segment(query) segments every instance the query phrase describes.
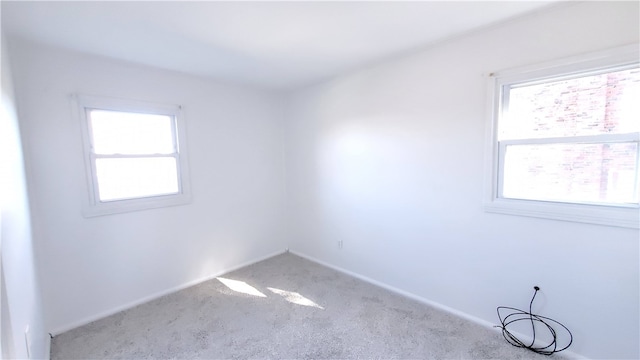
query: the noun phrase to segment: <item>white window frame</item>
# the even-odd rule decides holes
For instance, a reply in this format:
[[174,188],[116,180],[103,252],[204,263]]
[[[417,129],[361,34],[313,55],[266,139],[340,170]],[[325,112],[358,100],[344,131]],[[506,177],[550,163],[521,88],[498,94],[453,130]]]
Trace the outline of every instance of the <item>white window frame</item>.
[[[533,83],[565,76],[570,77],[581,74],[619,67],[631,67],[639,62],[638,44],[626,46],[526,67],[508,70],[489,74],[489,97],[487,123],[485,167],[485,194],[484,207],[486,212],[586,223],[640,229],[640,208],[636,205],[618,205],[552,202],[548,201],[513,199],[500,197],[502,190],[501,172],[506,146],[523,143],[519,140],[498,141],[498,124],[504,104],[502,93],[504,88],[510,84]],[[608,135],[606,142],[638,141],[638,133],[633,134]],[[591,136],[561,138],[561,143],[592,143],[596,138]],[[559,139],[546,138],[533,141],[541,143],[558,142]],[[598,143],[602,142],[603,136],[597,136]],[[526,143],[531,144],[533,140],[529,139]]]
[[[186,126],[181,105],[171,105],[105,97],[82,95],[73,95],[74,108],[77,113],[75,117],[79,120],[82,133],[87,190],[87,195],[83,204],[82,212],[85,217],[90,217],[187,204],[191,202],[191,196],[188,165],[186,137]],[[91,132],[88,112],[92,110],[101,110],[162,115],[170,116],[174,122],[174,141],[177,141],[175,153],[170,155],[176,159],[179,189],[177,193],[117,200],[101,201],[98,192],[98,182],[95,165],[97,158],[114,157],[107,155],[96,155],[92,149]],[[119,155],[115,157],[128,157],[125,155]]]

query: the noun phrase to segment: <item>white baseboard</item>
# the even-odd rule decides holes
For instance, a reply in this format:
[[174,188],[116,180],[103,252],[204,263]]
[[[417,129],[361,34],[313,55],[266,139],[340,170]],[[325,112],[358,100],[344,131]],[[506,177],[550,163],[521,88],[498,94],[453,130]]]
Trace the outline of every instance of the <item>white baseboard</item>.
[[45,337],[45,355],[44,359],[46,360],[50,360],[51,348],[51,334],[46,334]]
[[[483,319],[428,299],[378,281],[362,275],[345,269],[293,250],[287,251],[295,255],[353,277],[382,288],[397,294],[411,299],[467,320],[489,329],[500,333],[501,331],[495,324]],[[572,359],[589,359],[581,355],[565,349],[562,354]],[[526,342],[532,340],[532,338],[521,334],[515,334]]]
[[50,333],[55,336],[95,321],[148,302],[170,294],[199,284],[235,270],[251,265],[281,254],[288,252],[288,249],[279,251],[251,260],[239,264],[206,276],[185,283],[150,295],[117,307],[104,311],[92,316],[87,317],[79,321],[54,328]]
[[[288,252],[313,262],[361,280],[392,292],[454,315],[480,325],[493,331],[500,332],[499,328],[495,327],[496,324],[442,304],[422,297],[362,275],[326,262],[305,254],[287,248],[286,250],[276,252],[242,263],[221,271],[148,296],[144,297],[140,299],[81,320],[77,322],[56,328],[50,335],[55,336],[70,330],[134,307],[172,293],[176,292],[212,279],[224,274]],[[561,353],[571,359],[589,359],[581,355],[568,350],[566,350]],[[51,339],[47,336],[47,360],[50,353]],[[526,340],[528,336],[522,335],[521,338]]]

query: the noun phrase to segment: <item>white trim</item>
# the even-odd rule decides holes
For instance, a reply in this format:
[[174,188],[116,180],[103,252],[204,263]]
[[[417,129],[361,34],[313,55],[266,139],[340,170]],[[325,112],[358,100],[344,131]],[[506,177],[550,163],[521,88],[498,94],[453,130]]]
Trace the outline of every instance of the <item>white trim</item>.
[[[640,225],[640,210],[638,205],[632,204],[628,206],[601,204],[574,204],[527,200],[501,198],[500,166],[504,163],[501,157],[505,151],[499,151],[501,146],[518,143],[535,143],[568,142],[593,142],[596,137],[589,136],[558,139],[498,140],[497,127],[497,119],[501,116],[507,100],[502,97],[503,87],[515,83],[528,83],[546,79],[554,79],[560,76],[570,77],[586,71],[596,73],[604,69],[637,67],[640,52],[637,43],[625,46],[514,69],[488,74],[488,99],[487,104],[484,191],[484,208],[487,212],[549,219],[639,229]],[[617,142],[626,140],[638,142],[638,133],[619,135],[604,135],[599,142]]]
[[[497,327],[499,323],[494,323],[442,304],[400,289],[354,272],[347,270],[343,268],[326,262],[294,250],[289,250],[290,253],[310,261],[329,268],[349,276],[356,278],[365,282],[384,289],[401,296],[405,297],[434,308],[464,319],[488,329],[500,333],[502,331]],[[570,358],[581,359],[587,359],[586,357],[568,350],[564,350],[561,354],[566,355]],[[526,342],[531,342],[532,337],[511,331]],[[506,343],[505,346],[513,346]]]
[[50,359],[51,351],[51,344],[52,340],[50,332],[45,335],[45,360],[49,360]]
[[287,250],[281,250],[239,264],[200,278],[166,289],[127,303],[99,313],[95,315],[86,317],[78,321],[56,327],[49,332],[54,336],[56,336],[79,327],[115,314],[120,312],[154,300],[162,297],[208,281],[225,274],[250,265],[260,262],[287,252]]
[[171,116],[181,109],[179,105],[155,103],[144,101],[116,98],[112,97],[77,94],[73,96],[83,107],[95,109],[111,110],[116,111],[145,113]]
[[507,199],[497,199],[484,205],[485,212],[510,215],[514,215],[582,223],[628,228],[640,228],[640,220],[638,217],[638,207],[630,208],[619,206],[586,205],[579,204],[557,203],[529,200]]
[[[448,313],[472,322],[490,330],[501,333],[494,323],[439,303],[389,285],[329,263],[297,251],[286,248],[285,250],[272,253],[268,255],[252,260],[248,261],[208,276],[147,296],[135,301],[114,308],[76,322],[55,328],[50,334],[54,337],[63,333],[145,303],[199,284],[236,270],[286,253],[290,253],[297,256],[373,285],[384,289],[396,294]],[[575,359],[585,359],[587,358],[569,350],[564,350],[563,354]],[[521,339],[530,340],[531,338],[526,335],[516,333]],[[50,349],[50,338],[48,344]]]
[[[82,209],[83,216],[90,217],[188,204],[191,200],[191,193],[189,175],[188,153],[186,137],[186,123],[182,106],[176,105],[162,104],[124,99],[76,94],[71,96],[73,116],[77,119],[82,132],[87,190],[87,194],[83,200]],[[130,199],[122,199],[110,201],[100,201],[98,192],[95,165],[95,159],[111,157],[107,155],[95,155],[91,149],[90,123],[87,118],[87,109],[101,109],[115,111],[154,114],[171,116],[173,120],[172,133],[177,136],[173,138],[175,153],[163,156],[173,156],[176,160],[179,192],[174,194],[168,194]],[[143,154],[135,157],[148,157]]]
[[570,74],[587,70],[595,70],[614,67],[623,67],[638,62],[639,52],[639,48],[638,44],[630,44],[628,45],[564,58],[531,65],[494,72],[488,75],[491,77],[506,79],[510,82],[515,82],[521,79],[534,79],[557,78],[559,74]]
[[343,268],[323,261],[313,257],[294,250],[289,250],[290,253],[326,267],[330,268],[339,272],[345,274],[394,293],[430,306],[473,322],[480,325],[493,328],[493,326],[498,325],[461,311],[411,293],[362,275]]
[[640,132],[633,132],[635,133],[612,134],[581,136],[552,137],[506,140],[499,140],[498,142],[503,145],[521,145],[566,144],[597,144],[620,143],[625,143],[640,142]]

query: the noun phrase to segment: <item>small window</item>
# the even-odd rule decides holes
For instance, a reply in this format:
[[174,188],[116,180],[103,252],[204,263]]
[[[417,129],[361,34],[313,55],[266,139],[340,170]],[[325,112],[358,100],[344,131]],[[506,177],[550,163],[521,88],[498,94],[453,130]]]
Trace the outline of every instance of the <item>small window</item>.
[[85,145],[85,154],[89,192],[89,200],[84,212],[86,216],[92,216],[184,204],[189,201],[185,139],[183,130],[184,126],[179,106],[168,106],[101,98],[81,96],[78,101]]
[[491,139],[490,194],[486,210],[506,213],[638,228],[638,208],[640,201],[640,74],[637,51],[619,50],[543,66],[537,69],[524,69],[494,75],[492,82],[494,94]]

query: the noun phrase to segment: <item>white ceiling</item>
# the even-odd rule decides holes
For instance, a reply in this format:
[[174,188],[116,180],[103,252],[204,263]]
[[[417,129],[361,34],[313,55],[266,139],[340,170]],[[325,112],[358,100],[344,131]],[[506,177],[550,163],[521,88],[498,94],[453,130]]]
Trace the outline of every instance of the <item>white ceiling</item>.
[[71,49],[183,72],[276,88],[290,88],[315,82],[397,54],[418,48],[548,6],[552,1],[491,1],[357,2],[104,2],[17,2],[1,1],[3,31],[10,36],[17,36]]

